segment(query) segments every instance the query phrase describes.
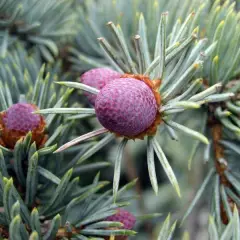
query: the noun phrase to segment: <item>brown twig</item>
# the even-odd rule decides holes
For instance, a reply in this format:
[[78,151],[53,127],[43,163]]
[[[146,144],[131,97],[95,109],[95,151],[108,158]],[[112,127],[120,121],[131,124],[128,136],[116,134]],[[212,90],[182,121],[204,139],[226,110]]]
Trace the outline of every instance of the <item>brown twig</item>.
[[[229,188],[235,192],[235,191],[231,183],[226,177],[224,173],[228,170],[228,164],[226,158],[225,160],[224,152],[224,148],[220,143],[221,138],[222,140],[223,131],[223,127],[219,121],[215,118],[213,112],[214,114],[215,107],[211,106],[208,108],[210,109],[209,120],[208,122],[211,129],[211,133],[213,141],[214,159],[214,160],[216,171],[219,176],[220,180],[220,184],[224,186]],[[223,204],[222,200],[220,200],[220,209],[222,222],[225,224],[228,224],[229,220]],[[234,206],[234,202],[229,196],[228,198],[228,202],[231,209],[233,212]]]
[[213,141],[213,146],[215,159],[214,159],[216,170],[218,174],[220,177],[220,182],[226,186],[229,186],[229,183],[224,174],[225,170],[227,170],[228,166],[226,161],[223,161],[224,157],[224,149],[222,145],[221,146],[220,141],[222,138],[222,126],[221,124],[217,122],[211,128],[212,137]]
[[74,234],[78,234],[79,233],[81,229],[76,228],[72,228],[71,231],[72,232],[68,232],[66,228],[64,227],[60,227],[62,228],[59,228],[56,236],[57,238],[55,239],[62,239],[63,237],[71,239]]

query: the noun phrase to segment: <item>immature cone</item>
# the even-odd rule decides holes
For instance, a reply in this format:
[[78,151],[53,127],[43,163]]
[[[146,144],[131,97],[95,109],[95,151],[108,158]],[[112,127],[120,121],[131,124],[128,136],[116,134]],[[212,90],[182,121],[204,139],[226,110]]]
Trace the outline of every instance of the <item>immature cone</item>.
[[[96,68],[89,71],[88,71],[81,76],[81,82],[87,85],[95,88],[100,90],[107,84],[117,78],[120,78],[121,74],[111,69],[107,68]],[[90,103],[93,105],[95,104],[96,96],[95,94],[87,93],[85,93]]]
[[[134,226],[136,222],[136,219],[134,215],[127,211],[123,209],[118,209],[118,211],[115,215],[109,216],[111,217],[106,218],[106,221],[120,222],[124,225],[123,226],[122,228],[130,230],[133,229]],[[115,240],[126,240],[129,238],[126,236],[115,236]],[[106,238],[106,240],[108,240],[111,238]]]
[[133,138],[137,136],[147,130],[154,122],[156,118],[158,110],[157,102],[152,89],[143,81],[133,78],[120,78],[107,84],[102,89],[97,96],[95,104],[95,108],[97,117],[100,122],[104,127],[110,131],[115,133],[129,138]]
[[44,134],[45,126],[45,122],[43,117],[39,115],[33,114],[34,111],[38,110],[37,106],[32,104],[24,103],[18,103],[13,105],[8,109],[0,114],[0,129],[1,133],[0,138],[0,145],[13,149],[16,143],[20,138],[25,137],[30,130],[32,133],[32,142],[35,141],[38,147],[42,145],[46,139],[46,137]]

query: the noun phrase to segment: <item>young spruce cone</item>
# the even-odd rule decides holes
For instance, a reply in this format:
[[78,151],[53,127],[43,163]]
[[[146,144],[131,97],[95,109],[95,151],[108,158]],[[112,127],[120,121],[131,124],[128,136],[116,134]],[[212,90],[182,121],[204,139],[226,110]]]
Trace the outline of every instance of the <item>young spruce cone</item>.
[[[81,76],[81,82],[87,85],[95,88],[100,90],[107,84],[117,78],[120,78],[121,74],[111,69],[107,68],[97,68],[90,70],[85,73]],[[96,95],[89,93],[85,93],[90,103],[93,105],[95,104],[96,96]]]
[[[106,221],[121,222],[123,224],[123,228],[125,229],[132,230],[135,224],[136,220],[135,216],[129,212],[123,209],[118,209],[118,212],[114,215],[107,218]],[[115,240],[126,240],[129,238],[126,236],[115,236]],[[106,238],[106,240],[109,240],[109,238]]]
[[97,117],[100,122],[104,127],[110,131],[128,138],[133,138],[137,136],[145,131],[153,124],[156,119],[158,111],[158,107],[156,99],[152,89],[143,81],[134,78],[128,77],[130,78],[122,78],[116,79],[103,87],[97,96],[95,104],[95,108]]
[[32,133],[32,141],[36,142],[37,146],[41,146],[44,142],[45,138],[44,132],[45,128],[45,121],[43,117],[39,115],[32,113],[38,109],[36,105],[25,103],[18,103],[13,105],[8,109],[0,114],[0,132],[1,130],[0,144],[8,148],[13,149],[17,141],[21,138],[26,136],[26,135],[30,130]]

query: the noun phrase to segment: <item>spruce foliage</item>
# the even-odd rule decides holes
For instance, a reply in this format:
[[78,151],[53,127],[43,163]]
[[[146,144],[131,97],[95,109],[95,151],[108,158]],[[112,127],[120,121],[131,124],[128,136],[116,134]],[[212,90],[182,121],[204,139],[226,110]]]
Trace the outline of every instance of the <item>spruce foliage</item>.
[[[0,0],[0,239],[23,240],[49,240],[86,239],[105,240],[148,239],[166,240],[175,239],[195,239],[200,214],[204,213],[206,229],[197,231],[203,236],[207,233],[210,240],[240,239],[239,221],[240,195],[239,161],[240,151],[240,81],[240,24],[239,1],[235,0],[83,0]],[[156,103],[156,118],[142,133],[133,136],[116,132],[105,123],[98,106],[104,86],[95,87],[81,83],[81,75],[90,69],[107,67],[119,72],[118,89],[122,95],[128,90],[121,82],[122,78],[147,85]],[[31,104],[35,110],[29,114],[40,116],[41,121],[37,127],[28,131],[19,131],[8,126],[6,119],[11,108],[20,104]],[[125,99],[141,113],[141,94],[130,93],[120,104],[114,116],[124,128],[126,122],[131,127],[132,122],[125,119]],[[132,222],[138,221],[133,229],[124,229],[124,222],[110,221],[122,208],[130,210]],[[85,93],[95,95],[97,103],[93,106],[89,103]],[[117,95],[108,99],[106,106],[117,103]],[[93,80],[98,82],[99,76],[92,75]],[[114,110],[106,108],[110,117]],[[115,115],[121,112],[124,117]]]

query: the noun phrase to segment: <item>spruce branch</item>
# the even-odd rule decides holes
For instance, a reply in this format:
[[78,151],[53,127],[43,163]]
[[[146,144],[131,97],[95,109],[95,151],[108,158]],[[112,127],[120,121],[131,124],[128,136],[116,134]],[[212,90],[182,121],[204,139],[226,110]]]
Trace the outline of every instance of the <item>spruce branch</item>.
[[2,1],[0,6],[1,16],[0,27],[1,25],[0,35],[4,34],[4,36],[0,43],[2,42],[1,55],[5,55],[8,47],[14,48],[14,42],[24,42],[27,48],[33,47],[38,50],[46,61],[53,62],[55,58],[59,55],[59,46],[73,37],[76,33],[76,28],[72,27],[76,18],[75,12],[72,10],[71,1],[64,1],[66,0],[48,2],[48,1],[35,1],[30,2],[26,0],[17,1],[13,0],[8,1]]

